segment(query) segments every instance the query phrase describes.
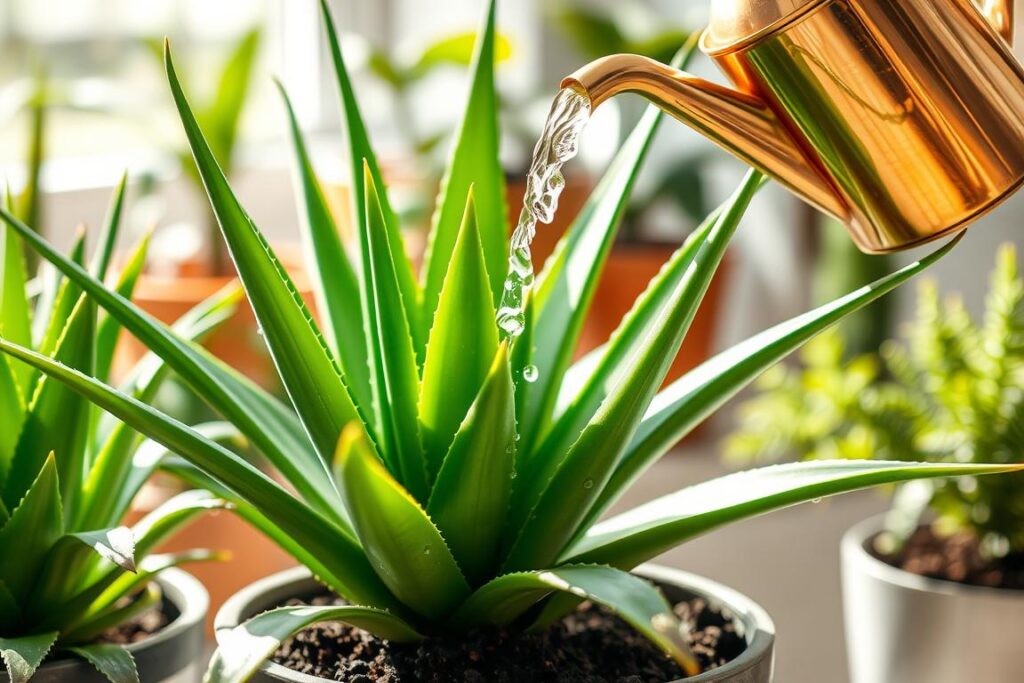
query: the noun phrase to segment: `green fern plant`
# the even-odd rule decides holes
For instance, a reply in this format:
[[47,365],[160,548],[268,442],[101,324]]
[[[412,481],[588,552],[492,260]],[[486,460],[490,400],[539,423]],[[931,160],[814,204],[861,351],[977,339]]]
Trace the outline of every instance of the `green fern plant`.
[[[823,336],[806,346],[799,369],[774,368],[760,380],[761,393],[742,407],[739,431],[727,440],[726,453],[742,461],[784,458],[865,458],[966,463],[976,462],[1017,463],[1024,461],[1024,281],[1020,276],[1014,247],[1007,245],[1000,250],[986,303],[984,321],[976,324],[955,295],[942,301],[934,283],[925,282],[920,287],[916,318],[908,326],[903,340],[886,342],[879,355],[863,355],[845,362],[842,339],[834,335]],[[938,514],[937,524],[945,531],[966,530],[975,535],[992,555],[1024,551],[1024,479],[1019,475],[948,482],[915,482],[914,488],[894,498],[899,523],[896,540],[917,528],[928,508]]]
[[7,212],[0,217],[158,356],[255,446],[288,484],[286,488],[233,453],[132,396],[4,338],[0,350],[39,369],[182,457],[167,467],[189,481],[206,486],[288,551],[348,605],[279,609],[260,615],[227,636],[211,663],[207,681],[246,681],[286,637],[319,620],[346,621],[390,640],[412,641],[434,634],[456,635],[484,625],[540,627],[572,610],[584,597],[609,607],[664,649],[689,674],[698,670],[678,624],[661,592],[628,571],[678,544],[731,521],[848,490],[909,479],[1004,471],[1018,466],[820,461],[756,470],[688,488],[601,523],[599,518],[643,472],[702,420],[768,367],[841,318],[892,290],[945,255],[953,245],[841,299],[780,325],[711,360],[658,394],[659,387],[748,204],[764,180],[755,172],[666,264],[604,349],[586,363],[572,365],[576,343],[619,220],[662,114],[648,111],[541,273],[529,302],[525,330],[515,341],[501,340],[494,320],[509,253],[494,74],[495,6],[490,2],[477,46],[470,94],[438,200],[424,266],[419,278],[413,273],[325,3],[321,7],[340,94],[352,179],[354,224],[358,229],[351,258],[341,242],[294,117],[290,115],[303,222],[321,321],[316,324],[267,242],[229,187],[178,82],[168,48],[167,69],[171,90],[226,242],[288,396],[288,406],[234,376],[48,245]]
[[[119,525],[137,492],[158,463],[163,450],[122,423],[111,421],[79,394],[28,365],[3,357],[0,361],[0,650],[11,683],[27,682],[49,653],[72,653],[84,658],[116,683],[138,680],[130,653],[121,647],[96,640],[106,631],[159,604],[161,593],[153,579],[164,569],[186,562],[213,559],[211,552],[196,551],[170,555],[150,554],[165,537],[204,511],[224,504],[213,495],[195,490],[173,498],[130,529]],[[107,380],[120,326],[115,318],[102,314],[76,283],[41,273],[34,282],[46,284],[33,313],[22,243],[14,230],[5,226],[0,231],[0,330],[4,338],[30,349],[50,362]],[[242,294],[237,289],[220,294],[184,317],[175,327],[185,341],[200,338],[229,316]],[[120,388],[140,400],[150,400],[169,373],[168,366],[153,355],[141,359]],[[123,180],[115,195],[102,239],[87,272],[100,281],[107,275],[120,222],[125,188]],[[114,287],[121,296],[130,296],[145,259],[148,239],[143,239],[131,254]],[[237,433],[224,423],[199,427],[208,437],[225,438]],[[84,266],[84,239],[81,235],[69,254],[70,262]],[[135,458],[135,454],[155,451],[153,458]],[[9,196],[7,212],[13,212],[13,201]]]

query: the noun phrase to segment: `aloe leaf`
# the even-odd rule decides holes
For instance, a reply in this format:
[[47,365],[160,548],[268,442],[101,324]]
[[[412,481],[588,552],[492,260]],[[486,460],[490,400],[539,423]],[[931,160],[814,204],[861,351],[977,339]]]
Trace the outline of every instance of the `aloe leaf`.
[[490,0],[476,46],[469,97],[447,168],[433,221],[426,254],[423,281],[423,319],[426,326],[432,323],[460,230],[466,198],[472,187],[480,230],[480,240],[494,304],[498,303],[505,275],[508,241],[504,175],[500,163],[499,105],[495,82],[495,42],[496,0]]
[[417,501],[392,476],[372,451],[358,430],[346,428],[338,445],[342,481],[354,526],[367,555],[383,581],[396,597],[415,612],[432,619],[446,616],[470,593],[470,589],[442,536]]
[[379,196],[368,166],[364,166],[364,185],[366,189],[367,223],[362,228],[362,243],[367,251],[363,259],[370,265],[365,278],[364,300],[366,304],[371,370],[373,376],[374,404],[381,430],[381,455],[401,484],[419,500],[425,500],[428,493],[427,473],[423,456],[417,403],[420,395],[419,371],[407,321],[401,313],[404,307],[393,258],[394,251],[389,243]]
[[69,601],[84,588],[82,584],[91,562],[98,558],[106,560],[106,565],[113,573],[134,572],[136,552],[135,537],[127,527],[116,528],[67,534],[58,540],[49,551],[43,564],[37,568],[37,575],[29,602],[29,613],[42,614]]
[[[520,498],[513,499],[511,532],[520,531],[505,563],[508,570],[526,569],[547,564],[555,560],[576,532],[611,476],[619,459],[668,371],[689,326],[760,179],[760,173],[752,171],[737,194],[737,200],[720,218],[702,243],[684,277],[674,284],[662,307],[657,325],[643,331],[644,340],[614,372],[610,370],[604,379],[610,386],[606,398],[564,456],[557,450],[526,461]],[[522,526],[515,525],[518,519],[526,519]]]
[[26,366],[14,363],[5,357],[0,364],[0,415],[4,415],[4,429],[0,430],[0,489],[6,480],[9,469],[20,435],[25,416],[26,407],[12,365]]
[[141,559],[136,573],[122,573],[112,577],[104,577],[103,580],[94,584],[67,603],[55,607],[50,616],[52,623],[59,624],[68,629],[75,628],[107,612],[118,602],[142,589],[164,570],[191,563],[223,561],[228,558],[226,554],[209,550],[190,550],[181,552],[154,555]]
[[11,683],[28,683],[56,641],[59,634],[55,631],[51,632],[15,638],[0,638],[0,656],[3,660]]
[[[105,382],[109,379],[111,369],[121,328],[121,324],[115,316],[106,315],[98,323],[96,335],[96,359],[95,376]],[[134,293],[135,287],[146,263],[152,232],[148,232],[139,240],[122,269],[113,290],[120,296],[130,300]],[[102,281],[103,277],[96,275],[97,279]]]
[[[40,379],[27,412],[3,490],[3,498],[8,508],[13,509],[32,483],[50,452],[55,454],[60,478],[62,500],[68,515],[74,510],[84,471],[89,424],[89,405],[82,398],[59,383],[44,378]],[[95,305],[82,296],[68,318],[66,326],[55,347],[54,360],[67,366],[87,372],[91,372],[93,357],[93,335],[95,320]]]
[[[39,329],[35,335],[39,340],[36,346],[40,352],[46,355],[52,355],[80,298],[82,292],[75,282],[62,278],[57,274],[57,284],[53,301],[49,303],[43,295],[37,301],[35,321]],[[85,243],[85,230],[80,226],[74,243],[69,255],[70,260],[80,266],[84,263]]]
[[[515,381],[517,434],[521,438],[517,445],[517,470],[521,468],[522,462],[528,453],[525,449],[526,436],[524,435],[526,412],[531,404],[535,386],[539,377],[537,368],[533,362],[536,351],[535,337],[536,333],[536,307],[532,294],[529,294],[524,309],[524,321],[523,328],[518,338],[514,340],[510,357],[513,375]],[[527,377],[532,377],[533,381],[526,380]]]
[[148,583],[139,595],[135,596],[127,603],[117,603],[106,611],[86,621],[73,628],[62,632],[61,641],[68,643],[88,643],[96,639],[106,631],[127,622],[148,611],[160,603],[162,599],[162,591],[156,583]]
[[277,608],[263,613],[228,631],[219,631],[218,638],[220,644],[214,654],[204,679],[205,683],[239,683],[249,680],[286,639],[311,625],[323,622],[342,622],[368,631],[383,639],[396,642],[413,642],[422,639],[408,624],[384,610],[346,605],[342,606],[302,606]]
[[161,469],[194,487],[208,490],[229,502],[232,512],[248,523],[286,552],[298,562],[309,569],[318,577],[329,576],[330,572],[318,557],[274,523],[253,506],[245,502],[234,493],[190,463],[177,458],[172,458],[161,465]]
[[43,562],[53,545],[64,533],[62,512],[56,462],[52,454],[45,461],[23,499],[12,510],[11,517],[0,531],[0,578],[15,597],[25,596],[37,578]]
[[[545,265],[534,291],[536,314],[537,338],[546,342],[538,345],[533,362],[538,370],[536,382],[528,390],[531,396],[521,420],[522,450],[527,457],[537,445],[536,440],[546,431],[553,416],[560,383],[573,358],[585,320],[600,280],[601,272],[614,243],[619,223],[628,204],[640,170],[664,115],[658,107],[652,105],[647,109]],[[688,62],[697,47],[695,43],[681,50],[673,64],[680,67]]]
[[[0,334],[20,345],[30,346],[32,342],[32,329],[31,314],[26,292],[27,276],[22,241],[12,228],[5,226],[0,232],[0,265],[3,269],[0,273]],[[30,367],[15,368],[14,373],[24,401],[28,401],[29,387]]]
[[[142,439],[138,434],[124,423],[104,414],[112,422],[101,440],[96,440],[95,455],[82,488],[82,500],[75,517],[74,528],[83,529],[109,526],[121,520],[144,480],[156,465],[156,460],[149,467],[133,460],[133,452]],[[177,321],[172,329],[183,339],[200,340],[231,318],[242,293],[236,286],[229,286],[207,299]],[[135,397],[146,403],[151,402],[170,373],[170,367],[155,354],[147,353],[136,365],[125,384],[125,390],[130,389]],[[215,427],[204,425],[196,426],[197,431],[216,441],[242,439],[238,431],[232,424],[229,435],[225,433],[224,423],[215,423]]]
[[436,475],[455,435],[488,375],[498,348],[498,334],[495,322],[496,313],[490,288],[473,197],[471,193],[465,208],[461,229],[452,254],[427,346],[419,406],[423,442],[431,481]]
[[328,463],[342,427],[351,420],[361,420],[335,363],[295,286],[260,232],[238,202],[205,141],[178,82],[170,55],[169,47],[165,46],[165,62],[169,84],[207,192],[240,277],[282,381],[322,460]]
[[591,514],[591,522],[611,506],[636,479],[689,432],[762,373],[815,336],[849,315],[885,295],[928,268],[952,250],[959,241],[959,237],[919,261],[843,297],[773,327],[711,358],[666,388],[655,398]]
[[630,568],[688,540],[726,524],[797,504],[864,488],[919,479],[971,476],[1020,471],[1024,465],[972,465],[843,460],[788,463],[733,474],[680,490],[612,518],[595,526],[565,554],[568,562],[597,562]]
[[663,595],[649,582],[626,572],[608,566],[583,565],[559,567],[555,569],[508,574],[497,578],[477,590],[454,615],[452,621],[462,629],[485,625],[508,626],[543,598],[556,593],[566,593],[576,597],[588,599],[613,611],[675,659],[688,675],[696,675],[700,670],[682,634],[682,627]]
[[[326,0],[321,0],[320,4],[330,52],[338,85],[352,186],[352,226],[364,226],[367,219],[367,208],[365,202],[364,164],[369,167],[375,185],[379,190],[379,196],[388,242],[394,250],[393,257],[407,320],[418,358],[422,352],[426,337],[419,311],[421,294],[413,272],[412,266],[404,250],[397,217],[389,201],[378,162],[369,140],[366,127],[360,113],[352,83],[345,65],[333,18]],[[370,266],[364,260],[361,267],[365,272]]]
[[477,586],[491,576],[500,562],[501,537],[510,498],[515,464],[515,396],[508,355],[507,345],[503,344],[494,359],[487,377],[458,432],[444,461],[427,506],[427,512],[444,536],[453,555],[470,583]]
[[339,232],[311,163],[303,137],[291,103],[283,86],[277,82],[288,117],[295,155],[296,183],[302,208],[301,223],[317,304],[328,341],[338,358],[357,405],[368,411],[371,404],[369,366],[359,283],[342,243]]
[[0,580],[0,628],[5,632],[11,632],[18,627],[19,622],[21,618],[22,610],[18,601],[10,591],[2,580]]
[[139,677],[134,660],[130,652],[122,646],[108,643],[94,643],[92,644],[67,648],[72,652],[86,660],[112,683],[139,683]]
[[[644,343],[652,330],[656,329],[665,315],[669,299],[698,265],[708,243],[724,220],[735,227],[765,178],[759,174],[751,174],[732,197],[701,226],[673,255],[634,304],[598,357],[594,366],[585,373],[586,381],[562,413],[537,450],[540,454],[563,453],[575,441],[614,388],[617,374],[642,352]],[[698,288],[691,301],[690,314],[685,322],[684,335],[701,302],[707,285],[703,277],[694,280],[694,286]]]
[[113,256],[120,230],[127,184],[127,173],[124,173],[114,191],[99,241],[99,246],[90,265],[90,272],[101,281],[105,279]]
[[145,435],[162,444],[206,471],[242,498],[264,511],[273,523],[321,558],[326,571],[320,578],[344,597],[367,605],[391,608],[396,606],[394,599],[374,572],[358,544],[343,529],[303,503],[242,458],[147,405],[72,369],[60,365],[34,352],[0,339],[0,351],[29,363],[76,390],[101,408],[111,413]]
[[224,364],[200,347],[181,340],[160,323],[123,297],[111,292],[76,263],[62,255],[7,211],[0,209],[0,217],[37,251],[89,294],[91,298],[119,320],[127,330],[158,355],[208,403],[236,425],[285,476],[320,513],[332,517],[336,523],[345,523],[337,513],[339,500],[331,478],[322,460],[310,446],[294,414],[252,382]]

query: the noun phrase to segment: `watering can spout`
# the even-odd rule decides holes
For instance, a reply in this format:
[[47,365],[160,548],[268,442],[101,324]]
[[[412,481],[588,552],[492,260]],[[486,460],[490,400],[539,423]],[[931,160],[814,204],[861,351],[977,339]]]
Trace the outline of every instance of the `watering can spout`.
[[563,80],[562,87],[574,89],[589,97],[592,110],[614,96],[628,92],[638,94],[718,144],[734,155],[777,180],[817,207],[839,218],[845,218],[845,207],[834,191],[786,129],[776,114],[757,97],[694,76],[642,56],[622,54],[598,59]]
[[1003,37],[1009,45],[1013,47],[1015,26],[1014,7],[1014,0],[974,0],[980,11],[991,25],[993,29]]

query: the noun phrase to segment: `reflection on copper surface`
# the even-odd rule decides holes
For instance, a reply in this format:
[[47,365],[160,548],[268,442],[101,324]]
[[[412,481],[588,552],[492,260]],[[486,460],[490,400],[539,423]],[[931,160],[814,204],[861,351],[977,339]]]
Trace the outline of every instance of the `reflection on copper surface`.
[[[732,90],[635,56],[612,56],[583,68],[565,82],[590,94],[594,106],[623,91],[638,92],[753,165],[762,169],[818,207],[841,218],[863,250],[878,252],[907,248],[962,228],[1010,195],[1024,180],[1024,73],[1003,37],[1012,33],[1011,7],[1004,1],[985,0],[976,7],[966,0],[726,0],[719,9],[716,0],[715,37],[705,36],[705,46],[738,90]],[[725,40],[736,47],[714,52]],[[727,33],[744,26],[753,34]],[[752,8],[744,19],[742,7]]]

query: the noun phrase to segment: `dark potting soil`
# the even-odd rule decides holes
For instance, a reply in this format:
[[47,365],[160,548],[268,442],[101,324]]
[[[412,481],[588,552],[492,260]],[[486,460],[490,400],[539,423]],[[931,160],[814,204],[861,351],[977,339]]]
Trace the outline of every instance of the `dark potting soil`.
[[[494,629],[482,630],[465,639],[431,639],[419,644],[399,644],[378,640],[366,632],[340,623],[325,623],[308,628],[284,643],[272,660],[297,672],[348,683],[661,683],[684,678],[677,665],[629,625],[603,608],[587,604],[543,633],[527,634]],[[747,647],[730,616],[710,607],[703,599],[676,604],[675,611],[691,628],[691,646],[704,669],[715,668],[737,657]],[[336,604],[332,598],[315,598],[312,604]]]
[[1024,554],[1018,553],[995,559],[989,558],[984,555],[976,538],[968,533],[959,533],[946,537],[939,536],[928,527],[922,527],[912,535],[899,553],[892,555],[874,554],[879,559],[904,570],[925,577],[947,580],[963,584],[1018,590],[1024,590]]
[[170,623],[171,619],[162,606],[156,606],[151,609],[116,627],[110,629],[103,633],[97,641],[102,642],[123,645],[135,643],[144,640],[162,629]]

